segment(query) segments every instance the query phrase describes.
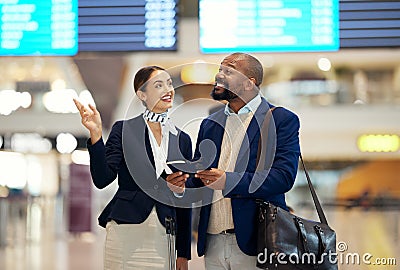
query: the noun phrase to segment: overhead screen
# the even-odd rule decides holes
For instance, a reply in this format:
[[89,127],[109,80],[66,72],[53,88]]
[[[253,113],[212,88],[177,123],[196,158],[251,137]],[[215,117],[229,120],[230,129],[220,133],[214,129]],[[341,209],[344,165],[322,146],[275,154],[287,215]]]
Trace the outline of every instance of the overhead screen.
[[[333,51],[344,48],[363,48],[400,47],[400,1],[346,0],[221,0],[199,0],[200,50],[205,53],[223,53],[236,51],[265,52]],[[177,50],[177,0],[9,0],[0,0],[0,55],[6,56],[47,55],[75,55],[78,51],[120,51],[124,52],[153,50],[172,51]]]
[[339,49],[339,21],[338,0],[300,0],[296,1],[290,0],[261,1],[257,0],[199,0],[200,50],[205,53],[220,53],[239,51],[261,52],[316,51],[333,51]]
[[287,0],[272,0],[268,1],[254,0],[223,0],[219,1],[207,0],[199,0],[200,40],[200,50],[204,53],[226,53],[236,51],[265,52],[328,51],[349,48],[381,48],[400,47],[400,1],[346,0],[301,0],[297,1]]
[[0,15],[1,19],[0,38],[0,55],[21,56],[31,56],[40,55],[45,56],[66,55],[74,55],[79,51],[99,52],[104,51],[122,51],[126,52],[154,50],[173,51],[177,50],[177,0],[59,0],[0,0]]
[[79,0],[79,51],[135,51],[158,50],[176,50],[176,21],[177,11],[176,0]]
[[340,48],[364,48],[391,47],[400,47],[400,1],[368,1],[364,0],[360,1],[350,0],[340,0]]
[[77,53],[78,47],[77,36],[78,38],[78,0],[0,0],[1,33],[0,40],[0,55],[73,55]]

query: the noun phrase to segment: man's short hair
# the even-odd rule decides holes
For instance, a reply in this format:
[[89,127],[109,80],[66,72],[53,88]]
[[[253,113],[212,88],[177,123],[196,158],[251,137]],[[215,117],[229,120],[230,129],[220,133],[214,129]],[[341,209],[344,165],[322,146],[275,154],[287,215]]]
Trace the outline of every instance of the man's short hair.
[[233,56],[237,59],[237,61],[245,62],[247,64],[242,66],[245,73],[244,75],[248,77],[249,78],[254,78],[256,82],[255,83],[258,88],[261,84],[263,79],[263,67],[261,63],[258,59],[253,56],[249,54],[243,53],[237,52],[239,53],[234,53],[230,55]]

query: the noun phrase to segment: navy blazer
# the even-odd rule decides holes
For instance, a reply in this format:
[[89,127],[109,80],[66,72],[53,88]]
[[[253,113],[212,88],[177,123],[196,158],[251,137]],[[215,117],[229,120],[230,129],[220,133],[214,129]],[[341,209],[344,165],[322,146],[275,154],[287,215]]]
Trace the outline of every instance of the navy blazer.
[[[272,166],[268,169],[261,170],[256,172],[258,144],[260,137],[260,128],[270,107],[274,107],[262,97],[262,102],[255,113],[246,132],[248,140],[245,138],[242,143],[235,166],[234,172],[226,172],[226,186],[223,192],[224,197],[231,198],[233,220],[238,246],[246,255],[256,256],[257,230],[256,226],[257,212],[256,198],[262,199],[287,209],[284,193],[292,188],[297,173],[300,150],[299,141],[299,119],[295,114],[284,108],[279,107],[273,111],[271,121],[275,123],[275,131],[270,128],[268,134],[268,141],[274,141],[275,155],[270,155],[271,146],[267,146],[267,155],[266,160],[270,159]],[[199,132],[194,159],[200,158],[199,147],[200,142],[209,139],[217,146],[217,155],[211,167],[217,168],[220,155],[226,117],[223,108],[202,121]],[[197,247],[198,255],[201,256],[205,254],[207,228],[211,209],[211,204],[201,207],[198,231],[198,242]],[[190,184],[197,187],[202,186],[202,182],[197,179],[191,179]],[[258,183],[258,189],[254,189],[254,183]]]
[[[153,155],[148,135],[148,129],[141,114],[140,116],[124,121],[117,121],[113,126],[105,146],[102,139],[92,145],[88,139],[88,148],[90,156],[90,169],[94,185],[100,189],[106,187],[118,177],[118,190],[102,212],[98,219],[100,226],[105,227],[108,221],[114,220],[118,223],[140,224],[145,221],[155,205],[158,219],[165,227],[165,218],[169,216],[175,218],[177,225],[177,231],[176,246],[179,257],[191,258],[191,210],[182,208],[174,207],[174,200],[178,200],[166,185],[166,181],[162,177],[156,179]],[[190,136],[178,129],[178,135],[169,134],[169,142],[168,159],[192,158],[192,148]]]

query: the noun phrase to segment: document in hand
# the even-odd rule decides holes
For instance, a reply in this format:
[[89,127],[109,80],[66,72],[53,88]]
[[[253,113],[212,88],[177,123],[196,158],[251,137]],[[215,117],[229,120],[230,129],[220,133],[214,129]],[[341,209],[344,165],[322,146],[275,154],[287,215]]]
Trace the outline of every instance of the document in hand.
[[200,158],[200,159],[196,161],[180,160],[168,161],[167,164],[171,169],[174,172],[180,171],[184,173],[189,174],[190,177],[194,177],[194,174],[198,171],[209,169],[209,168],[211,164],[208,164],[211,162],[205,162],[204,159]]

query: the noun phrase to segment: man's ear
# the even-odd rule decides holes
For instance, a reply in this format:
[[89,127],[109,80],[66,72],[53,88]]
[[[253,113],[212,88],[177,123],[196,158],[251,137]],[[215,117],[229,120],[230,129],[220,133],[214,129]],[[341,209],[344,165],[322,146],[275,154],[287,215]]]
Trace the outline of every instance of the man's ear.
[[255,80],[254,78],[250,78],[244,82],[244,86],[245,90],[253,90],[255,86]]
[[141,101],[145,102],[147,98],[147,95],[142,91],[138,90],[136,93],[136,94]]

